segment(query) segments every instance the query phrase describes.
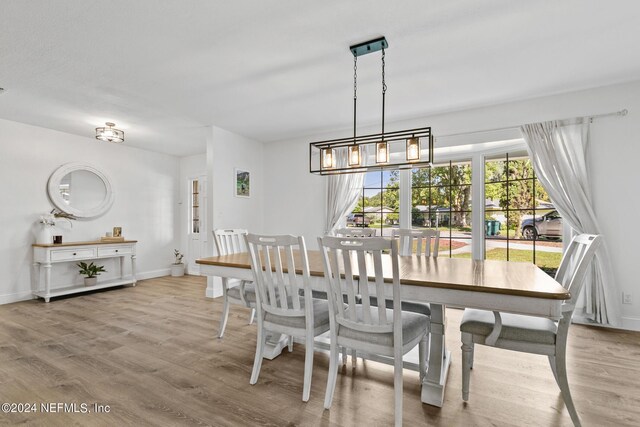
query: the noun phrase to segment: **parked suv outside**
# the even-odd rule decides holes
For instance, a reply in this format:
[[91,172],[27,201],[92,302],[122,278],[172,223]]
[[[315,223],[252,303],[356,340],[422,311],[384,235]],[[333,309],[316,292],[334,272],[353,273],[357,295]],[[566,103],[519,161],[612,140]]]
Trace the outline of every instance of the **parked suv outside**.
[[529,240],[540,237],[562,238],[562,218],[558,212],[555,210],[534,219],[535,218],[529,218],[522,221],[521,230],[523,238]]
[[352,213],[347,216],[347,225],[358,226],[362,227],[364,224],[364,227],[368,227],[371,221],[368,217],[362,213]]

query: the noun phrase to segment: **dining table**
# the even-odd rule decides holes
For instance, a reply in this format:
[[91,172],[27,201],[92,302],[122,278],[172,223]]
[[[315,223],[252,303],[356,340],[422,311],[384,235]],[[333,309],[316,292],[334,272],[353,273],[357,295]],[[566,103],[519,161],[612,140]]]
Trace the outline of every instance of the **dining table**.
[[[562,317],[562,303],[570,297],[570,293],[551,277],[533,263],[495,260],[477,260],[462,258],[413,256],[399,256],[401,296],[404,300],[430,303],[431,314],[430,329],[430,342],[426,375],[422,379],[421,402],[440,407],[443,403],[451,356],[445,345],[446,307],[471,308],[493,311],[496,316],[494,335],[496,339],[500,332],[500,312],[504,312],[541,317],[558,320]],[[207,257],[196,260],[202,275],[222,277],[224,282],[230,278],[254,280],[249,253],[237,253],[231,255]],[[326,289],[321,251],[309,250],[307,254],[312,289],[322,291]],[[268,358],[276,357],[287,344],[287,336],[271,338],[271,353]],[[390,282],[387,288],[388,296],[392,297],[391,280],[391,259],[387,254],[383,259],[383,273],[385,282]],[[294,260],[297,274],[302,274],[300,267],[300,253],[295,253]],[[367,283],[374,282],[376,278],[368,277]],[[363,286],[364,280],[359,277],[359,286]]]

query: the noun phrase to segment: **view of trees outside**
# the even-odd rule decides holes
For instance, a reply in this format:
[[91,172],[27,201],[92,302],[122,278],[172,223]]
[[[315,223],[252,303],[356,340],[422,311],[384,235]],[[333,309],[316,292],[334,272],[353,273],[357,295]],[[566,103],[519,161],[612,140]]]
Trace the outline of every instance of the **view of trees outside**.
[[525,154],[516,153],[490,159],[485,162],[485,253],[486,259],[496,259],[534,262],[540,267],[553,274],[558,267],[562,256],[562,220],[557,213],[547,193],[536,178],[531,161]]
[[374,171],[366,173],[362,194],[352,213],[347,220],[347,226],[361,226],[374,227],[381,230],[377,232],[377,236],[391,236],[391,228],[398,228],[399,216],[399,172],[397,171]]
[[[535,177],[532,164],[526,153],[512,153],[489,159],[485,163],[485,224],[485,259],[533,262],[551,274],[555,274],[562,256],[562,220],[551,202],[547,193]],[[472,176],[471,161],[439,164],[431,168],[413,169],[411,176],[411,228],[434,228],[441,231],[439,254],[467,258],[472,256],[471,240],[472,220]],[[361,196],[356,206],[347,219],[347,226],[375,227],[380,230],[377,235],[390,237],[392,228],[399,228],[399,171],[374,171],[366,174]]]
[[445,164],[435,165],[431,168],[416,169],[412,170],[412,193],[411,220],[413,228],[434,228],[440,230],[440,242],[439,253],[454,256],[459,253],[471,252],[471,218],[472,210],[471,187],[471,162],[465,162],[455,163],[449,162]]

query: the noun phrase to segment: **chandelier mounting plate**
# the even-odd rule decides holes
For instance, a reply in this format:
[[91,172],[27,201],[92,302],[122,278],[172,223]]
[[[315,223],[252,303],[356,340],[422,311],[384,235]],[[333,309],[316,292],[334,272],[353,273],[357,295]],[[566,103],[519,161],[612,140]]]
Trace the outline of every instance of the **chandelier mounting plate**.
[[388,43],[385,37],[380,37],[378,38],[350,46],[350,50],[355,58],[356,57],[379,51],[388,48]]

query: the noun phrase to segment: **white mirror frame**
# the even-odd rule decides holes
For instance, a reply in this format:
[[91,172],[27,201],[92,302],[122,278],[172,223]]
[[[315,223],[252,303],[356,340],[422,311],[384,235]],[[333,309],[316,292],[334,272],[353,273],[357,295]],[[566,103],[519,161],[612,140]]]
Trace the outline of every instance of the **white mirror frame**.
[[[113,203],[114,199],[114,195],[110,180],[106,174],[95,167],[89,164],[81,162],[72,162],[61,166],[53,172],[48,181],[47,187],[49,197],[54,206],[60,210],[79,218],[92,218],[100,216],[107,212]],[[104,199],[100,205],[90,209],[81,209],[74,208],[66,204],[61,194],[59,189],[61,181],[66,175],[72,172],[81,170],[93,173],[99,177],[104,183],[106,190],[106,194]]]

